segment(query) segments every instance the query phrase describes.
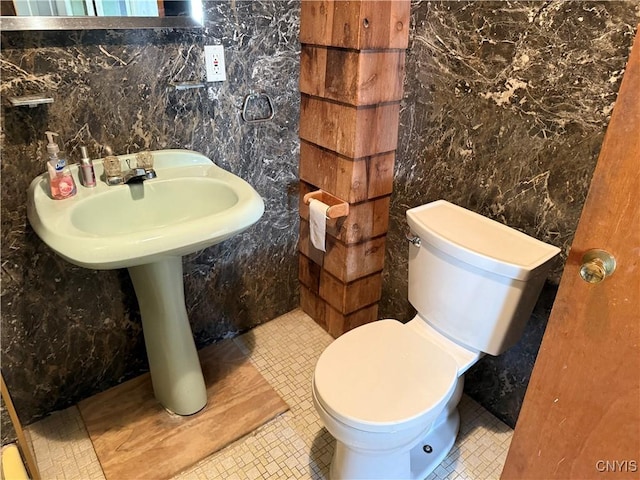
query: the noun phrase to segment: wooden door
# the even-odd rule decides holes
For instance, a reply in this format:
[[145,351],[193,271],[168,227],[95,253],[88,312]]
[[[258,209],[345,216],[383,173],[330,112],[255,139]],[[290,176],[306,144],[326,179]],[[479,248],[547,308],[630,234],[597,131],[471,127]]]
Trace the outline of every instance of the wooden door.
[[[640,252],[640,39],[637,35],[609,126],[606,133],[592,182],[527,392],[502,475],[503,479],[541,479],[640,478]],[[612,253],[618,263],[615,272],[600,283],[590,284],[581,279],[579,272],[584,252],[595,247]]]

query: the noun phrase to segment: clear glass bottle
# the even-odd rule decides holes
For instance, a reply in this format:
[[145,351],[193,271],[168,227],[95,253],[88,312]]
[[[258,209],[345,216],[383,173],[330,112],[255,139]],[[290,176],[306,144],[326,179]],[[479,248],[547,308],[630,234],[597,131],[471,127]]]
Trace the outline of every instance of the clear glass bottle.
[[81,152],[82,156],[80,162],[79,168],[79,172],[81,172],[82,183],[85,187],[92,188],[96,186],[95,172],[93,164],[91,160],[88,156],[87,147],[81,145]]

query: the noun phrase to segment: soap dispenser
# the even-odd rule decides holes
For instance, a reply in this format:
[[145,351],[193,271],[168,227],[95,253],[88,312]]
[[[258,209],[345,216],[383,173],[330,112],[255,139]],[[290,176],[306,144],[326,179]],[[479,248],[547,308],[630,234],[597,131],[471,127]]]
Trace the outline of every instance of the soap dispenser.
[[47,147],[48,159],[47,165],[49,176],[50,191],[53,199],[60,200],[68,198],[76,194],[77,188],[70,170],[66,163],[65,159],[59,154],[60,150],[54,138],[58,134],[47,130],[46,134],[48,141]]

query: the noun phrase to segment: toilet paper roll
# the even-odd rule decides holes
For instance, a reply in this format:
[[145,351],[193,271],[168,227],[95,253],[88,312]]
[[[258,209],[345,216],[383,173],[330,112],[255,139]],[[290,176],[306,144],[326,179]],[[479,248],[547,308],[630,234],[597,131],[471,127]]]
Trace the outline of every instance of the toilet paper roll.
[[324,252],[326,251],[325,243],[326,233],[326,214],[329,206],[322,202],[316,199],[311,199],[309,204],[310,216],[309,215],[310,223],[310,236],[312,244],[315,248]]

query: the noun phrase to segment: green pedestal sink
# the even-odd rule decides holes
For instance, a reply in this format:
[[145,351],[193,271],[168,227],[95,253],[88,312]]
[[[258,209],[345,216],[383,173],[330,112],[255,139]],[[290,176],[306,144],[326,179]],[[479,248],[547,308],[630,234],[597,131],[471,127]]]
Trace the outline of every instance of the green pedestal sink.
[[[196,152],[185,150],[152,151],[157,178],[130,185],[106,186],[101,159],[94,162],[98,185],[93,188],[82,187],[78,177],[77,165],[70,168],[78,185],[78,193],[69,199],[53,200],[49,193],[48,174],[35,177],[28,190],[27,216],[32,227],[42,240],[58,254],[73,264],[90,269],[128,268],[140,307],[145,341],[154,391],[157,399],[166,409],[181,415],[190,415],[202,409],[206,403],[206,390],[185,306],[181,257],[220,242],[246,229],[258,221],[264,211],[264,203],[256,191],[242,179],[216,166],[206,157]],[[127,160],[134,162],[135,155],[118,156],[124,166]]]

